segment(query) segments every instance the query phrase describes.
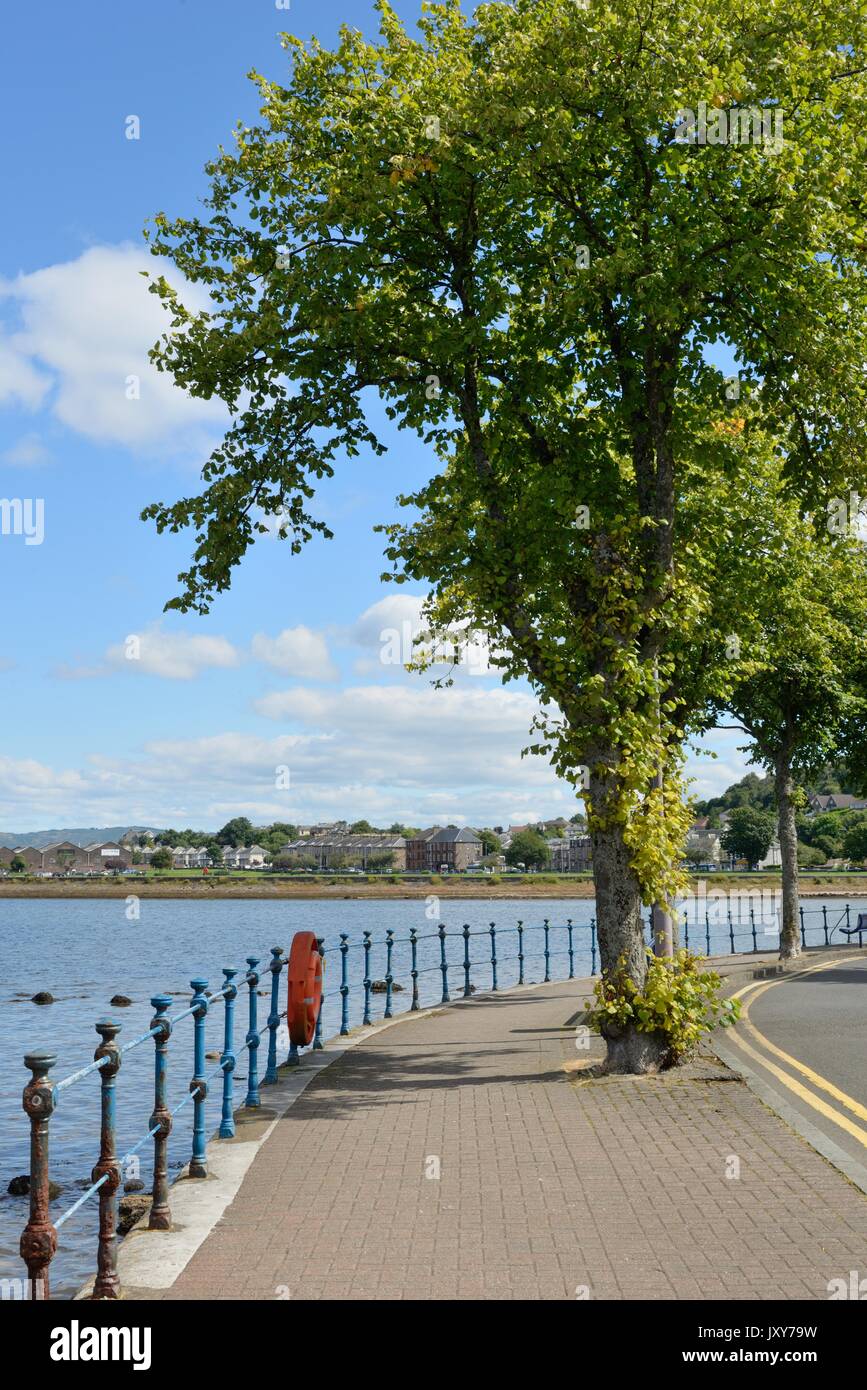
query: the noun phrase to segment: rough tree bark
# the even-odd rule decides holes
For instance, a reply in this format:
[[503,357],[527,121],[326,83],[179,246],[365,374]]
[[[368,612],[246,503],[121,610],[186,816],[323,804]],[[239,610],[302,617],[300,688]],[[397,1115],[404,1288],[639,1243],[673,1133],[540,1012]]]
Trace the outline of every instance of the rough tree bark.
[[[612,783],[591,776],[589,790],[594,821],[601,819],[603,828],[597,825],[591,830],[597,929],[603,975],[613,975],[623,967],[639,989],[643,988],[647,969],[640,885],[630,862],[631,851],[624,841],[623,827],[606,814],[615,796]],[[643,1073],[658,1070],[666,1058],[667,1046],[661,1034],[640,1032],[635,1026],[603,1025],[602,1033],[607,1045],[607,1069],[612,1072]]]
[[780,958],[785,960],[797,958],[801,953],[801,941],[799,921],[799,879],[798,875],[795,785],[791,772],[789,751],[785,744],[776,761],[775,774],[775,788],[778,807],[778,825],[781,857],[782,897],[782,916],[780,938]]

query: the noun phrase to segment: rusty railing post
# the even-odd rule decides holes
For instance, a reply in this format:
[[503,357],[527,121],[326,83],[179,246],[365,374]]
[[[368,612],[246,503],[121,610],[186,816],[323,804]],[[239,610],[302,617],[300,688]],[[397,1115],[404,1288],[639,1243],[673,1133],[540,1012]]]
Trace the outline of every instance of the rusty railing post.
[[167,1075],[168,1045],[172,1030],[172,1024],[166,1013],[172,1002],[170,995],[155,995],[150,1002],[156,1013],[151,1024],[155,1036],[154,1108],[149,1123],[150,1130],[155,1128],[152,1201],[148,1225],[150,1230],[168,1230],[171,1226],[171,1213],[168,1194],[167,1147],[172,1125],[172,1117],[167,1104]]
[[48,1073],[56,1061],[56,1053],[38,1052],[25,1055],[24,1064],[33,1073],[23,1092],[23,1107],[31,1122],[30,1155],[30,1208],[29,1219],[20,1239],[20,1254],[27,1266],[30,1300],[45,1300],[49,1299],[49,1267],[57,1246],[57,1233],[49,1217],[49,1121],[54,1109],[54,1082],[49,1079]]
[[99,1232],[96,1280],[94,1284],[93,1299],[117,1299],[119,1295],[119,1280],[117,1270],[117,1193],[120,1182],[120,1168],[115,1147],[115,1131],[116,1113],[115,1098],[116,1078],[122,1061],[116,1038],[122,1026],[111,1020],[101,1020],[95,1026],[102,1039],[94,1054],[95,1062],[108,1057],[106,1064],[100,1069],[101,1089],[101,1131],[100,1154],[91,1176],[93,1184],[105,1178],[99,1190]]

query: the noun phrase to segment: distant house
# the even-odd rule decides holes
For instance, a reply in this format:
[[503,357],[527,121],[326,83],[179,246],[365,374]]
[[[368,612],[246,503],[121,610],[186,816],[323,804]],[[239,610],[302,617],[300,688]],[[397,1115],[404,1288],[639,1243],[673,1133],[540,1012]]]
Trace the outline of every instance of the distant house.
[[846,793],[834,793],[823,795],[811,794],[808,798],[811,814],[819,814],[832,811],[856,811],[867,810],[867,800]]
[[225,847],[223,857],[223,863],[226,867],[236,869],[260,869],[270,863],[270,853],[261,846],[255,844],[249,847]]
[[758,869],[776,868],[781,866],[781,851],[779,839],[775,836],[772,842],[767,855],[757,864]]
[[171,849],[173,868],[194,869],[201,869],[209,866],[211,862],[209,851],[203,847],[187,846],[176,846]]
[[84,847],[83,853],[86,857],[86,866],[99,872],[127,869],[130,865],[132,860],[132,850],[131,846],[117,842],[96,842]]
[[687,833],[686,840],[686,849],[700,855],[701,863],[720,864],[722,857],[720,831],[709,828],[707,817],[702,817],[695,821]]
[[281,851],[281,856],[291,860],[313,859],[320,869],[337,869],[347,867],[367,868],[371,860],[381,856],[390,856],[390,866],[396,869],[406,868],[407,841],[403,836],[379,832],[353,833],[342,829],[304,836],[286,844]]
[[7,869],[14,858],[20,859],[25,863],[29,872],[37,872],[42,868],[40,851],[29,846],[23,847],[19,846],[12,848],[0,847],[0,864]]
[[0,848],[0,865],[7,867],[15,857],[24,861],[29,871],[44,876],[62,875],[68,873],[100,873],[113,869],[121,869],[129,866],[130,855],[115,842],[99,842],[86,846],[81,846],[67,840],[37,848],[29,846],[10,849]]
[[86,851],[81,847],[67,840],[47,845],[40,849],[42,872],[52,874],[61,874],[77,870],[86,870],[88,866]]
[[452,827],[431,827],[406,842],[406,866],[408,870],[437,872],[443,869],[450,872],[464,871],[469,865],[477,862],[483,852],[483,842],[474,830]]
[[576,833],[573,828],[572,832],[561,838],[556,836],[547,841],[551,852],[551,867],[557,873],[587,872],[592,866],[592,843],[591,836],[585,833]]
[[239,867],[247,869],[263,868],[270,860],[270,854],[265,848],[257,844],[247,847],[242,847],[239,852]]

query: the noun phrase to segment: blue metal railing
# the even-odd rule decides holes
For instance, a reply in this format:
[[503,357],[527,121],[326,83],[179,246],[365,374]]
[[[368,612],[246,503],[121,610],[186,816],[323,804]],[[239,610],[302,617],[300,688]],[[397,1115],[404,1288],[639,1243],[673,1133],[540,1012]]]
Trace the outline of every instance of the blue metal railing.
[[[207,994],[208,981],[200,977],[191,981],[192,1005],[171,1019],[166,1013],[172,1001],[168,994],[155,995],[150,1001],[156,1012],[149,1030],[120,1048],[116,1040],[122,1025],[106,1018],[95,1025],[101,1039],[92,1062],[56,1083],[49,1076],[57,1056],[49,1052],[27,1053],[24,1063],[33,1075],[24,1091],[23,1106],[31,1121],[30,1216],[21,1238],[20,1253],[28,1268],[28,1288],[31,1299],[49,1298],[49,1267],[57,1247],[57,1231],[95,1195],[99,1196],[99,1231],[94,1299],[119,1297],[117,1266],[117,1198],[122,1168],[152,1138],[154,1144],[153,1177],[149,1229],[164,1230],[171,1226],[167,1161],[168,1140],[175,1116],[190,1103],[193,1107],[192,1153],[188,1171],[190,1177],[207,1177],[205,1105],[211,1080],[222,1074],[221,1139],[235,1135],[233,1077],[236,1060],[234,1033],[235,1002],[240,986],[249,987],[248,1030],[240,1050],[248,1052],[248,1085],[243,1108],[259,1108],[258,1051],[261,1039],[257,1018],[258,957],[248,956],[246,973],[236,982],[237,969],[225,968],[223,989]],[[96,1072],[101,1077],[101,1146],[90,1187],[53,1224],[49,1218],[49,1123],[61,1093]],[[151,1039],[155,1042],[154,1106],[145,1135],[120,1159],[115,1148],[115,1086],[124,1055]],[[168,1044],[177,1024],[193,1017],[194,1074],[186,1097],[170,1111],[167,1105]],[[268,1064],[262,1085],[277,1081],[277,1031],[286,1011],[279,1011],[279,975],[287,961],[281,948],[271,949],[271,1006],[266,1025],[268,1033]],[[211,1006],[224,1000],[224,1043],[218,1066],[205,1075],[205,1018]]]
[[[169,1230],[171,1215],[167,1160],[168,1141],[176,1116],[190,1103],[193,1109],[189,1178],[207,1178],[206,1105],[212,1079],[222,1076],[219,1138],[234,1136],[234,1075],[238,1051],[249,1054],[244,1110],[261,1107],[260,1088],[278,1081],[278,1030],[286,1012],[279,1009],[280,976],[288,957],[276,946],[265,969],[271,974],[270,1009],[262,1031],[257,1016],[260,957],[246,956],[247,972],[223,967],[224,987],[210,994],[206,978],[193,978],[191,1006],[170,1018],[171,996],[157,993],[149,1001],[156,1012],[147,1031],[120,1047],[116,1041],[122,1025],[108,1018],[95,1023],[101,1039],[91,1063],[56,1083],[48,1076],[57,1059],[52,1052],[32,1052],[23,1059],[32,1076],[24,1090],[23,1107],[30,1120],[30,1214],[20,1242],[31,1298],[49,1298],[49,1267],[57,1248],[57,1232],[95,1195],[99,1201],[99,1230],[94,1298],[117,1298],[120,1292],[117,1268],[117,1199],[122,1167],[153,1139],[153,1175],[149,1230]],[[481,988],[487,991],[529,983],[528,969],[546,981],[558,979],[575,979],[576,957],[596,976],[598,959],[597,923],[552,922],[546,918],[542,923],[472,929],[467,925],[451,933],[441,923],[435,931],[398,938],[389,929],[380,943],[364,930],[361,942],[351,943],[347,933],[339,933],[340,985],[323,995],[311,1049],[321,1049],[329,1017],[336,1036],[345,1036],[352,1030],[352,995],[361,996],[358,1023],[372,1023],[372,994],[385,994],[383,1019],[394,1017],[394,992],[404,989],[395,978],[395,961],[409,948],[407,973],[412,982],[408,1012],[451,1001],[450,972],[460,975],[460,993],[467,999],[476,991],[472,973],[484,972]],[[49,1214],[49,1127],[60,1094],[93,1074],[100,1077],[101,1141],[90,1187],[52,1224]],[[709,955],[774,949],[775,941],[759,946],[759,933],[776,936],[779,927],[757,920],[754,906],[734,917],[729,903],[723,913],[719,904],[704,912],[685,913],[678,926],[681,944]],[[124,1056],[150,1039],[154,1041],[154,1101],[146,1132],[121,1159],[115,1147],[115,1091]],[[863,947],[862,914],[852,926],[848,902],[831,922],[827,906],[801,908],[801,944],[827,945],[855,937]],[[169,1044],[180,1022],[193,1018],[193,1074],[187,1095],[171,1110],[167,1102]],[[218,1065],[206,1074],[205,1025],[208,1012],[223,1000],[223,1046]],[[248,1023],[245,1039],[235,1051],[235,1008],[238,991],[248,986]],[[380,946],[385,948],[385,980],[371,978],[371,953]],[[264,1030],[268,1038],[264,1076],[260,1079],[258,1057]],[[299,1066],[300,1051],[291,1041],[284,1066]],[[516,936],[516,952],[503,954],[502,941]],[[473,956],[473,938],[485,938],[484,954]],[[316,938],[320,956],[325,956],[324,938]],[[449,961],[449,942],[460,948]],[[650,916],[646,936],[652,945]],[[806,919],[821,916],[815,926]]]

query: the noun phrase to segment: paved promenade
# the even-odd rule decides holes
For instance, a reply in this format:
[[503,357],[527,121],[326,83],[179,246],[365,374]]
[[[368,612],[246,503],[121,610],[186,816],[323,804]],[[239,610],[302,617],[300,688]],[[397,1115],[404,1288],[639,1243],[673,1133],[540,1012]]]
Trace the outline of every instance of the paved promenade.
[[762,1104],[743,1083],[712,1058],[662,1077],[586,1079],[570,1018],[579,1006],[584,987],[574,982],[468,1000],[420,1019],[410,1018],[366,1039],[321,1071],[274,1126],[220,1220],[171,1287],[155,1295],[175,1299],[409,1299],[828,1298],[828,1281],[867,1271],[867,1198]]

